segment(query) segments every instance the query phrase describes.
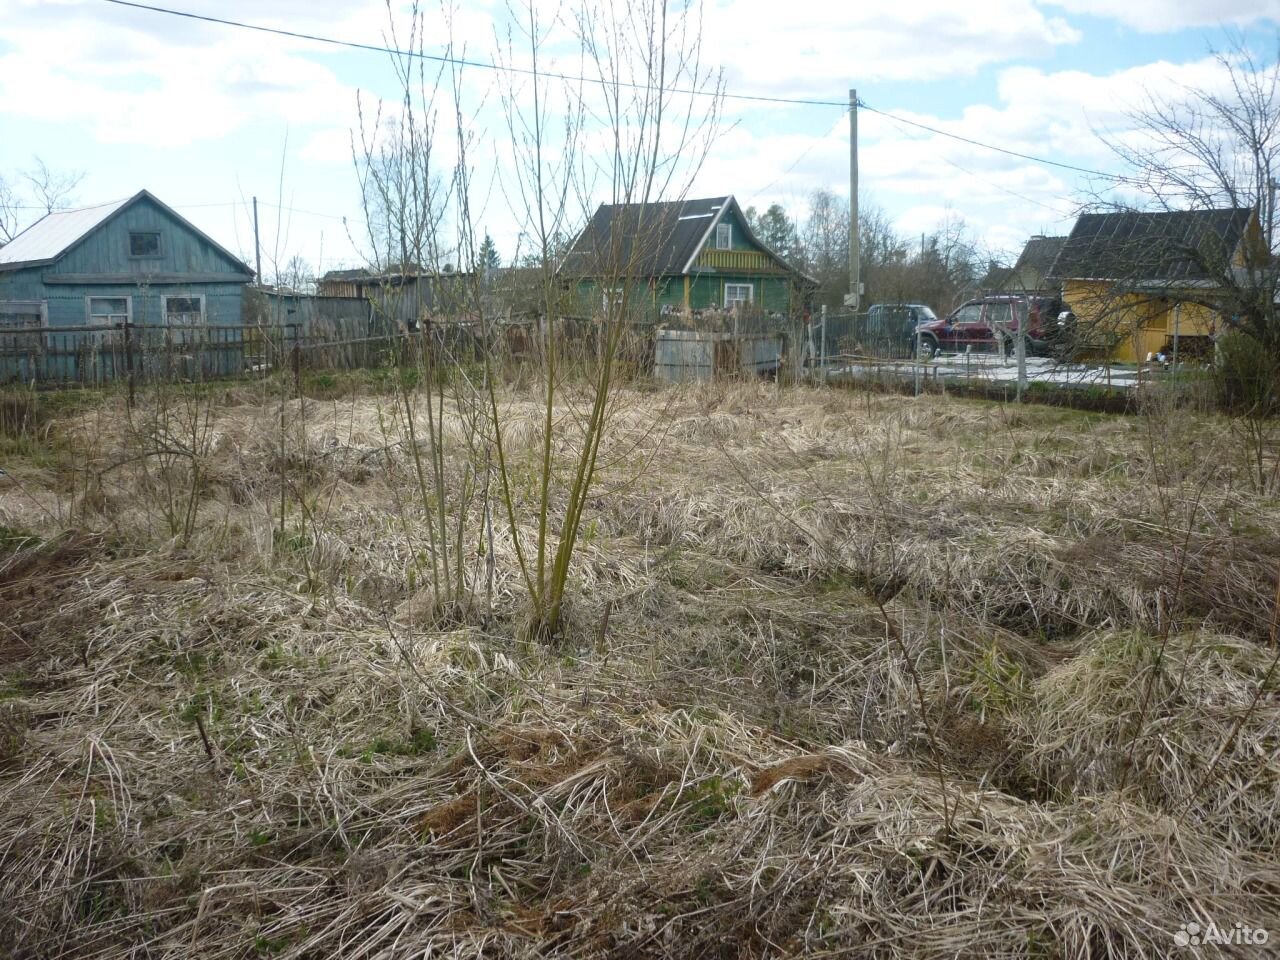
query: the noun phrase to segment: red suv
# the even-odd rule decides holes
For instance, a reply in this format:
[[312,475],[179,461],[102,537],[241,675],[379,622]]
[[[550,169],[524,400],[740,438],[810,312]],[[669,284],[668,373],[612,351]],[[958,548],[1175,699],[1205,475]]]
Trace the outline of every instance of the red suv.
[[998,350],[1000,339],[1004,339],[1010,353],[1014,347],[1014,334],[1025,324],[1027,354],[1047,355],[1055,352],[1055,345],[1061,340],[1063,331],[1059,317],[1064,309],[1060,300],[1054,298],[995,295],[967,301],[944,318],[924,322],[915,327],[914,342],[916,351],[932,357],[941,351],[964,352],[968,349],[983,351]]

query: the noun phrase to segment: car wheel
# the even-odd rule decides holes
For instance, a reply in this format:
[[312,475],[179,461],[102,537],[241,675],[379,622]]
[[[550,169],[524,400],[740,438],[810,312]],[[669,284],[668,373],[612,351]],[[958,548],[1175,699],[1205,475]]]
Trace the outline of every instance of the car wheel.
[[915,346],[915,351],[917,358],[923,354],[925,359],[933,359],[939,353],[939,347],[937,339],[931,335],[926,334],[918,337]]

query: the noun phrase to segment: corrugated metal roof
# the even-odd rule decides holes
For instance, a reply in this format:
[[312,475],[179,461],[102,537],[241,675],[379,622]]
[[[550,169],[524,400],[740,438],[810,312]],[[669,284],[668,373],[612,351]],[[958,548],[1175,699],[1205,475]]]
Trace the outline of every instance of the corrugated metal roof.
[[56,258],[127,203],[131,197],[110,203],[56,212],[47,215],[29,227],[0,249],[0,265],[48,261]]

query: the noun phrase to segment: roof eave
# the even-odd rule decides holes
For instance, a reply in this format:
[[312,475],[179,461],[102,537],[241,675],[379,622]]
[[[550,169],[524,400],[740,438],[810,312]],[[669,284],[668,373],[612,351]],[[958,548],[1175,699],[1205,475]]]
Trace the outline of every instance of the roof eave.
[[0,273],[10,272],[46,266],[56,262],[57,258],[47,258],[41,259],[8,263],[0,263]]
[[735,197],[731,194],[724,197],[718,211],[711,217],[706,230],[695,246],[680,275],[688,275],[694,262],[703,249],[709,238],[730,204],[737,206]]
[[712,218],[707,230],[698,243],[680,275],[688,275],[715,227],[720,221],[725,211],[731,205],[738,210],[739,217],[746,230],[748,238],[786,271],[795,275],[815,286],[819,285],[818,281],[790,265],[775,252],[756,237],[741,210],[734,195],[730,194],[725,197],[720,209]]

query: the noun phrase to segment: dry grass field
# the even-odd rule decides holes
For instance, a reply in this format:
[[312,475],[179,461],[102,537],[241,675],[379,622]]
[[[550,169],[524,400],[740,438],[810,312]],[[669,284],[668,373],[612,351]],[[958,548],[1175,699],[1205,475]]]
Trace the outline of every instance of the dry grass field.
[[[479,494],[461,498],[454,548],[465,564],[464,603],[442,604],[426,553],[425,511],[403,405],[394,393],[286,400],[245,387],[141,396],[132,413],[117,396],[8,419],[0,481],[0,943],[14,958],[481,957],[1167,957],[1184,923],[1269,927],[1273,945],[1211,947],[1225,956],[1264,956],[1280,939],[1280,680],[1275,669],[1280,510],[1226,421],[1165,408],[1125,418],[927,397],[917,399],[755,384],[618,391],[571,576],[564,635],[554,646],[522,640],[526,605],[507,515]],[[513,389],[500,396],[514,500],[534,502],[539,402]],[[449,489],[482,490],[488,477],[465,422],[445,407],[442,473]],[[581,407],[566,394],[556,429],[569,437]]]

